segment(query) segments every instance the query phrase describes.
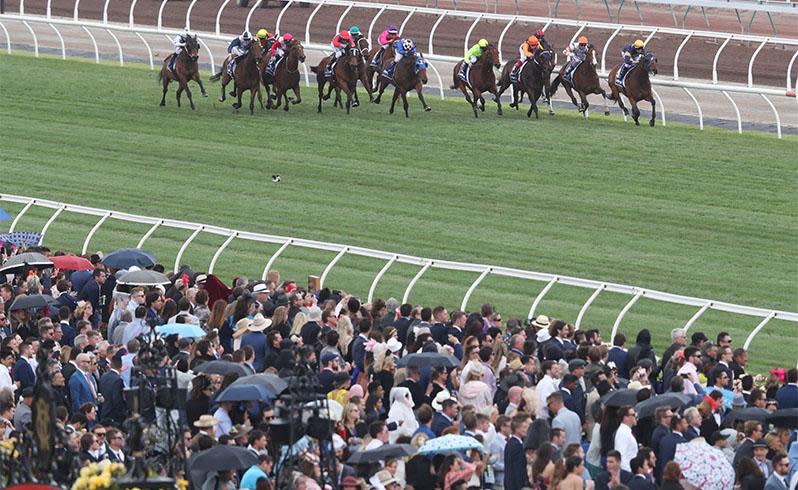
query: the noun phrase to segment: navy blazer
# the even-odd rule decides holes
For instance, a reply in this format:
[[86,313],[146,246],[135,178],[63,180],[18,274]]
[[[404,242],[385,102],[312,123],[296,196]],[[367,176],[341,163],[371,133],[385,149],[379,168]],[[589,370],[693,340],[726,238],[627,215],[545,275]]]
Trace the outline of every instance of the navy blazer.
[[253,348],[255,355],[253,366],[256,372],[263,372],[266,366],[264,366],[267,348],[267,337],[261,332],[248,332],[242,336],[240,346],[242,348],[248,345]]
[[659,444],[659,450],[656,455],[657,457],[657,463],[654,469],[655,475],[657,482],[661,481],[663,467],[669,462],[675,459],[676,446],[679,444],[688,442],[684,436],[671,431],[669,434],[663,437]]
[[20,358],[12,368],[13,376],[15,380],[20,382],[20,388],[16,391],[20,392],[27,387],[33,387],[35,384],[35,374],[31,366],[27,360]]
[[410,326],[412,322],[412,318],[408,317],[402,317],[395,321],[393,325],[397,331],[397,339],[404,344],[406,340],[407,334]]
[[109,422],[115,425],[122,424],[127,417],[127,406],[124,394],[124,383],[120,375],[113,370],[109,370],[100,378],[100,393],[103,395],[104,401],[100,408],[100,422],[104,424]]
[[353,343],[352,348],[352,359],[355,365],[359,370],[360,372],[364,372],[365,347],[367,340],[358,334]]
[[777,392],[775,397],[778,402],[779,409],[794,408],[798,408],[798,385],[792,384],[788,384],[781,387]]
[[[70,396],[73,414],[78,413],[81,405],[90,402],[96,404],[96,399],[93,395],[90,387],[86,378],[81,371],[76,370],[69,380]],[[89,376],[90,380],[93,377]]]
[[454,422],[449,420],[440,412],[436,412],[433,416],[431,423],[431,429],[435,434],[436,436],[440,436],[443,430],[450,426],[454,424]]
[[518,490],[529,486],[526,457],[522,442],[515,437],[510,436],[505,447],[504,456],[505,471],[504,476],[504,490]]
[[[597,475],[595,479],[595,490],[609,490],[610,475],[607,471],[603,471]],[[620,470],[620,483],[627,485],[632,478],[632,473],[628,471],[624,470]]]
[[616,367],[618,370],[618,376],[627,379],[629,378],[629,374],[626,368],[626,361],[628,353],[621,348],[614,345],[608,352],[607,363],[614,362]]
[[656,490],[657,488],[655,484],[651,482],[648,478],[642,477],[639,475],[634,475],[627,484],[628,490]]

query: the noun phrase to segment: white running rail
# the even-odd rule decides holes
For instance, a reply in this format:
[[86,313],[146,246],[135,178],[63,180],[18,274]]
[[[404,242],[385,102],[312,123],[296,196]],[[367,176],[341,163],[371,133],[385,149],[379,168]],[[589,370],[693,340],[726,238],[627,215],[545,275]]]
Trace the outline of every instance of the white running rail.
[[457,262],[419,257],[354,246],[242,231],[216,226],[169,219],[143,216],[10,194],[0,194],[0,202],[9,202],[24,205],[11,224],[9,231],[13,230],[27,212],[34,206],[56,210],[45,226],[49,227],[56,218],[65,212],[100,217],[84,240],[82,253],[86,253],[92,236],[109,219],[132,223],[152,225],[139,243],[148,238],[155,227],[162,227],[186,230],[193,232],[182,244],[174,270],[178,270],[180,258],[190,242],[201,232],[226,237],[225,241],[216,251],[209,266],[210,273],[223,251],[236,239],[280,245],[279,249],[267,260],[262,276],[264,280],[277,257],[290,246],[335,252],[335,256],[324,269],[322,277],[326,277],[335,264],[346,254],[377,259],[386,261],[385,265],[376,276],[369,289],[369,301],[380,279],[388,268],[397,262],[416,266],[420,268],[404,292],[403,303],[408,300],[413,287],[430,268],[458,271],[472,272],[479,275],[464,293],[463,310],[474,289],[489,275],[525,279],[547,284],[534,299],[528,317],[533,318],[537,307],[554,284],[572,286],[594,291],[580,309],[579,320],[599,293],[604,291],[630,296],[629,300],[614,322],[611,338],[615,335],[627,313],[640,298],[669,303],[697,307],[697,312],[686,322],[686,327],[692,326],[708,309],[759,318],[759,322],[749,335],[744,345],[748,347],[753,339],[769,321],[776,319],[798,323],[798,313],[753,307],[675,294],[639,287],[489,265]]

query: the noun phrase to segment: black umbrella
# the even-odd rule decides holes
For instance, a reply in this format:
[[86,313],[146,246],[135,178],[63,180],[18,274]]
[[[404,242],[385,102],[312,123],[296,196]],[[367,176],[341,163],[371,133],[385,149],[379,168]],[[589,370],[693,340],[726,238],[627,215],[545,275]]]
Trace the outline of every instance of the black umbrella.
[[736,421],[741,421],[756,420],[764,423],[770,414],[770,412],[764,409],[756,407],[747,407],[749,408],[735,409],[727,413],[723,421],[724,427],[732,427]]
[[189,458],[188,465],[191,479],[194,484],[195,488],[201,488],[207,477],[209,472],[215,471],[236,470],[247,469],[258,463],[258,457],[251,451],[246,448],[226,445],[220,445],[198,453]]
[[416,453],[416,449],[411,444],[385,444],[377,448],[365,451],[358,451],[353,453],[350,457],[347,462],[353,464],[372,463],[390,458],[397,458],[407,456],[411,456]]
[[51,296],[38,294],[30,295],[21,296],[15,299],[10,307],[9,311],[35,309],[37,309],[52,305],[57,303],[57,300]]
[[235,373],[241,376],[245,376],[247,373],[243,367],[239,364],[228,361],[215,360],[202,363],[193,370],[198,373],[213,374],[226,375],[229,373]]
[[167,285],[172,283],[164,274],[154,271],[148,270],[140,270],[126,273],[116,282],[121,285],[138,286],[146,286]]
[[455,356],[433,352],[423,352],[419,353],[410,354],[400,359],[397,363],[397,367],[440,367],[451,368],[459,366],[459,361]]
[[778,409],[767,417],[767,422],[777,427],[784,427],[792,429],[798,429],[798,408],[791,408],[787,409]]
[[37,252],[28,252],[16,255],[8,259],[0,268],[0,272],[6,272],[32,266],[45,268],[53,266],[52,261],[42,254]]
[[114,269],[128,269],[133,266],[141,268],[151,267],[156,264],[156,259],[154,255],[150,253],[137,248],[124,248],[113,251],[102,258],[102,263]]
[[637,390],[625,389],[615,390],[608,393],[601,398],[601,402],[604,406],[613,407],[635,406],[637,403]]
[[274,374],[268,373],[261,373],[242,377],[237,379],[231,386],[236,385],[254,384],[264,386],[272,392],[278,394],[284,391],[288,386],[288,381]]
[[692,399],[690,396],[679,393],[666,393],[661,395],[655,396],[636,404],[635,407],[639,419],[654,416],[656,409],[663,406],[668,406],[675,411],[689,404]]

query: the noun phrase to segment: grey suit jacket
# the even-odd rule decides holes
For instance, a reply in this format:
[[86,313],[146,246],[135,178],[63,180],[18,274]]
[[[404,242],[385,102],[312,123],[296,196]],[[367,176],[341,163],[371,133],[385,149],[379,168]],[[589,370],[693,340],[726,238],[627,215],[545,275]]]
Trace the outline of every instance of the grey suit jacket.
[[764,490],[787,490],[787,487],[784,482],[783,479],[774,473],[767,479]]

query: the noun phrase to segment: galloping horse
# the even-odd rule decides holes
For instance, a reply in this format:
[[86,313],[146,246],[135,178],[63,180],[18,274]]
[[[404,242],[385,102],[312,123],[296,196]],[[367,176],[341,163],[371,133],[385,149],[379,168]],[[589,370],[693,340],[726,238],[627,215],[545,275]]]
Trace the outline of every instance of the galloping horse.
[[352,96],[355,91],[359,75],[359,65],[361,61],[360,53],[358,49],[354,48],[348,48],[335,65],[333,76],[329,78],[325,76],[325,69],[332,55],[323,58],[318,66],[310,68],[317,76],[319,102],[318,105],[318,112],[322,112],[322,100],[329,100],[329,93],[325,98],[324,93],[324,85],[329,82],[334,88],[336,92],[336,97],[334,106],[339,104],[343,107],[340,97],[341,89],[347,94],[346,109],[348,115],[352,104]]
[[[256,94],[262,109],[263,107],[262,97],[260,89],[261,78],[260,71],[260,65],[263,55],[263,51],[259,43],[256,42],[251,44],[249,51],[236,63],[235,70],[235,95],[238,101],[232,105],[235,109],[239,109],[242,105],[242,96],[244,91],[250,90],[250,112],[254,115],[254,98]],[[221,79],[222,83],[221,88],[222,95],[218,101],[223,102],[226,100],[226,86],[232,79],[228,71],[228,60],[225,60],[220,72],[211,77],[212,82]]]
[[[357,42],[356,46],[360,53],[360,59],[358,69],[358,77],[369,95],[370,100],[373,100],[373,95],[374,89],[373,78],[370,72],[370,59],[369,40],[362,36]],[[354,97],[353,107],[359,106],[359,101],[356,90],[353,95]]]
[[[609,109],[607,104],[608,96],[605,91],[601,88],[600,81],[597,71],[597,61],[595,48],[593,44],[588,44],[586,58],[575,70],[571,76],[571,81],[565,80],[562,75],[566,67],[564,66],[552,84],[550,95],[553,97],[556,92],[559,85],[562,84],[573,103],[583,115],[586,120],[588,117],[588,112],[589,104],[587,100],[587,95],[592,94],[597,94],[602,95],[604,101],[605,115],[609,115]],[[578,103],[572,92],[576,91],[580,98],[580,102]]]
[[[274,75],[267,75],[265,71],[267,63],[263,63],[261,70],[261,78],[266,89],[267,101],[267,108],[279,109],[283,103],[283,97],[285,101],[284,111],[289,110],[289,99],[287,93],[289,89],[293,91],[296,99],[290,101],[294,105],[301,103],[300,84],[299,63],[305,61],[304,49],[301,43],[298,39],[293,39],[286,48],[286,52],[282,60],[280,60],[274,70]],[[276,105],[272,106],[270,87],[274,87]]]
[[[466,100],[472,107],[475,117],[478,117],[478,103],[480,103],[479,109],[484,112],[485,108],[484,101],[482,97],[482,92],[489,92],[494,95],[494,99],[497,104],[497,115],[503,115],[493,68],[500,68],[500,60],[498,50],[493,44],[489,44],[485,49],[481,57],[470,68],[468,72],[468,83],[464,82],[459,76],[460,69],[464,61],[462,60],[455,65],[453,71],[453,85],[450,86],[451,89],[459,89],[464,95]],[[467,92],[471,91],[471,97]]]
[[202,96],[207,97],[208,95],[200,78],[200,74],[198,66],[198,59],[199,43],[196,35],[193,36],[187,35],[185,46],[175,62],[174,70],[169,70],[168,66],[172,56],[171,54],[164,59],[162,69],[159,74],[159,79],[163,84],[163,95],[159,106],[165,106],[165,99],[170,82],[174,80],[180,85],[176,93],[177,105],[181,107],[181,94],[185,90],[190,103],[191,110],[195,110],[191,92],[187,83],[192,80],[198,83],[201,90]]
[[517,109],[523,97],[523,92],[527,94],[531,104],[527,114],[530,118],[533,111],[537,119],[539,117],[537,101],[544,92],[550,78],[551,73],[554,67],[553,54],[551,50],[537,51],[534,56],[523,65],[518,77],[518,82],[514,83],[510,82],[510,75],[516,60],[511,58],[505,65],[500,79],[499,96],[511,85],[513,86],[513,102],[509,105]]
[[397,99],[401,96],[406,117],[409,117],[408,110],[408,104],[406,95],[408,91],[415,89],[418,95],[420,101],[425,111],[428,112],[432,110],[425,102],[422,92],[423,85],[427,83],[428,79],[426,70],[428,65],[419,52],[417,57],[408,56],[402,59],[395,68],[393,81],[390,81],[384,77],[380,77],[379,88],[379,93],[373,102],[378,104],[385,89],[389,84],[393,84],[395,88],[389,113],[393,114]]
[[636,125],[640,125],[639,121],[640,111],[637,104],[642,100],[648,101],[652,107],[652,114],[649,124],[652,128],[655,124],[656,112],[656,103],[652,92],[649,74],[657,75],[657,58],[651,53],[647,53],[627,74],[623,87],[618,87],[615,83],[615,78],[620,65],[617,66],[611,70],[608,76],[608,80],[611,90],[610,100],[617,101],[625,116],[629,114],[621,99],[620,94],[625,95],[629,100],[632,106],[632,116]]

